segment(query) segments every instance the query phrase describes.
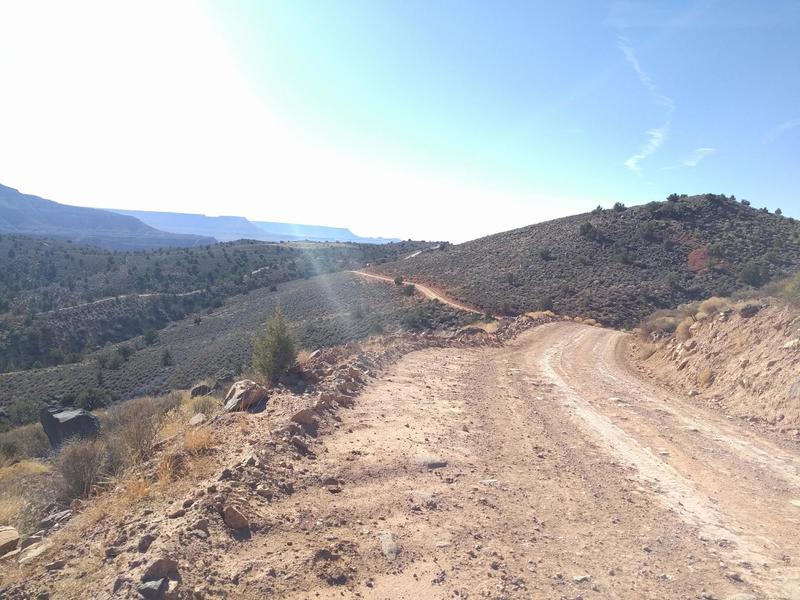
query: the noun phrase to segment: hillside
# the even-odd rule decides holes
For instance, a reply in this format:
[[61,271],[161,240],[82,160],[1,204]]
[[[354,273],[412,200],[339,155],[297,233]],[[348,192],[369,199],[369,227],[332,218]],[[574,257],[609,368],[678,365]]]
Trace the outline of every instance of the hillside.
[[[249,369],[253,336],[278,306],[291,322],[301,344],[310,349],[340,344],[385,331],[454,328],[472,321],[473,317],[438,304],[407,297],[395,286],[371,283],[354,274],[337,273],[279,284],[274,291],[261,288],[233,297],[216,309],[177,321],[152,336],[137,337],[124,344],[110,345],[86,354],[73,364],[0,374],[0,412],[5,412],[11,424],[35,420],[41,404],[61,398],[76,399],[83,391],[91,391],[93,396],[118,399],[188,387],[199,380],[226,372],[237,373]],[[138,314],[136,307],[112,303],[106,310],[117,318],[106,318],[109,328]],[[66,317],[53,324],[69,331],[74,329]],[[164,350],[171,354],[170,364],[162,364]],[[151,311],[139,307],[145,316],[152,316]],[[81,321],[87,327],[88,317]],[[4,423],[0,414],[0,430]]]
[[690,197],[673,195],[669,201],[628,208],[621,206],[537,224],[453,246],[443,245],[441,249],[380,266],[379,272],[409,278],[441,288],[455,298],[493,312],[516,314],[533,309],[552,309],[556,312],[594,318],[605,324],[631,326],[656,309],[763,284],[768,280],[800,269],[800,222],[755,209],[726,196],[708,194]]
[[70,240],[102,248],[120,250],[136,250],[169,247],[186,247],[215,243],[213,238],[194,235],[182,235],[164,232],[149,226],[134,217],[121,215],[103,210],[65,205],[35,196],[21,193],[15,189],[0,185],[0,233],[29,235]]
[[331,244],[276,244],[256,242],[235,242],[203,247],[128,253],[115,253],[72,243],[21,236],[0,235],[0,372],[79,361],[81,354],[104,344],[122,341],[162,327],[189,314],[220,306],[226,298],[260,288],[266,289],[284,282],[395,259],[424,245],[414,242],[379,245]]

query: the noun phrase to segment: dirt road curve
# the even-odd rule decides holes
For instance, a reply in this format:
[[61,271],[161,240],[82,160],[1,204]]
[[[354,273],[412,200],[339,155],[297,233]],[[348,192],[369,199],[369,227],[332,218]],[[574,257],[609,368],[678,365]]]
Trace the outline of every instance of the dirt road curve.
[[[482,314],[481,311],[452,299],[441,293],[423,284],[409,281],[409,283],[413,283],[417,290],[427,298],[432,300],[434,299],[457,309],[477,314]],[[394,284],[394,279],[388,276],[362,271],[349,271],[349,272],[372,279]]]
[[269,548],[250,546],[251,559],[271,555],[271,563],[290,570],[307,553],[315,566],[320,547],[333,548],[336,568],[349,572],[349,591],[324,583],[324,573],[298,575],[269,589],[279,596],[295,598],[517,598],[736,598],[800,598],[798,523],[800,519],[800,458],[796,451],[650,386],[627,366],[623,356],[624,334],[570,323],[554,323],[531,330],[504,348],[423,350],[404,357],[386,377],[370,385],[332,434],[323,437],[311,471],[343,480],[339,493],[312,487],[297,491],[280,509],[283,520],[310,523],[302,533],[290,527],[269,537]]

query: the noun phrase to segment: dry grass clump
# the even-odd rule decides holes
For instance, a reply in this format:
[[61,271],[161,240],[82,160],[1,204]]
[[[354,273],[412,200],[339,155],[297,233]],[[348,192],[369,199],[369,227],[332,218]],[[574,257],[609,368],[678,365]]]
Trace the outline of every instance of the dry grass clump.
[[687,317],[679,323],[675,331],[675,335],[677,340],[682,342],[687,340],[692,337],[692,333],[690,329],[692,325],[697,321],[692,317]]
[[191,455],[198,455],[207,452],[212,446],[212,439],[211,430],[207,427],[197,427],[188,431],[184,437],[183,447],[186,452]]
[[186,455],[181,451],[174,451],[170,452],[165,452],[161,457],[158,463],[157,472],[158,481],[162,484],[167,484],[177,480],[185,475],[187,471],[187,466]]
[[730,306],[731,302],[728,298],[712,297],[701,302],[698,306],[698,313],[702,313],[707,316],[713,316],[724,310]]
[[24,507],[24,498],[20,495],[5,495],[0,498],[0,523],[5,524],[10,524],[15,523],[17,517]]
[[51,467],[45,463],[33,460],[22,460],[13,464],[0,468],[0,524],[13,526],[23,533],[29,533],[37,530],[40,517],[40,509],[51,502],[55,495],[52,489]]
[[708,366],[698,372],[697,376],[697,380],[699,384],[705,387],[710,386],[713,382],[715,378],[715,374]]
[[208,416],[212,415],[218,412],[222,406],[219,400],[212,396],[199,396],[194,398],[189,399],[186,404],[186,410],[189,416],[191,416],[202,413]]
[[0,434],[0,467],[28,458],[44,458],[51,452],[49,442],[40,424],[35,422],[27,425],[21,426]]
[[648,340],[657,337],[674,333],[683,318],[676,310],[659,310],[643,320],[640,324],[638,329],[641,337]]
[[115,405],[107,412],[103,426],[103,436],[107,444],[110,462],[109,467],[112,472],[116,473],[126,466],[142,462],[151,456],[158,435],[166,416],[180,406],[181,398],[180,394],[170,394],[162,397],[143,397]]
[[100,482],[101,476],[106,469],[108,455],[105,443],[101,440],[74,439],[66,443],[60,450],[55,462],[55,468],[61,477],[62,495],[67,498],[87,497]]
[[313,352],[309,350],[304,348],[298,351],[296,359],[296,364],[301,365],[307,363],[310,359],[312,353]]

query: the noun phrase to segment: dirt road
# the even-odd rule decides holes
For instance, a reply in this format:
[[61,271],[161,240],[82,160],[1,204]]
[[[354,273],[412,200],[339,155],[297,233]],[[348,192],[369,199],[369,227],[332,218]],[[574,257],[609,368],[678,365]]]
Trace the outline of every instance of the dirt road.
[[[444,294],[426,285],[411,281],[406,282],[413,284],[419,292],[429,299],[434,300],[434,299],[457,309],[477,314],[484,314],[475,308],[469,306],[451,298]],[[394,278],[384,275],[372,273],[365,271],[348,271],[351,273],[376,280],[394,284]]]
[[429,349],[406,356],[382,379],[371,384],[351,410],[341,412],[338,427],[315,444],[317,458],[302,469],[307,481],[341,480],[340,486],[302,485],[293,496],[271,506],[273,530],[248,542],[240,559],[251,569],[241,581],[247,591],[296,598],[581,598],[703,598],[707,599],[800,598],[798,522],[800,518],[800,457],[797,452],[681,399],[669,397],[633,373],[623,358],[624,334],[570,323],[555,323],[533,329],[505,347],[482,349]]
[[[178,518],[160,516],[157,545],[177,557],[184,587],[199,597],[322,599],[359,598],[419,600],[454,598],[619,599],[676,598],[714,600],[800,599],[800,450],[785,441],[774,439],[652,385],[625,362],[626,334],[560,321],[531,329],[502,347],[430,348],[408,354],[363,390],[351,408],[338,410],[311,445],[307,456],[277,454],[274,441],[263,448],[292,489],[269,500],[239,486],[235,494],[254,528],[245,535],[231,535],[214,516],[206,536],[194,535]],[[124,517],[121,525],[97,523],[88,539],[85,559],[70,557],[62,577],[66,586],[50,597],[106,597],[122,571],[143,561],[138,551],[109,561],[107,548],[121,531],[173,510],[189,490],[224,491],[229,477],[212,468],[212,479],[192,485],[161,506]],[[241,465],[275,425],[269,411],[230,420],[219,454]]]

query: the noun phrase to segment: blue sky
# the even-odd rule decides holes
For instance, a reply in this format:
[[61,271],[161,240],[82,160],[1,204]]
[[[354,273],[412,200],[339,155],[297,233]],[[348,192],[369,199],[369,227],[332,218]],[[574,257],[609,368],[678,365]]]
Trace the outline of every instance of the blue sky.
[[[62,149],[51,157],[22,152],[0,158],[11,169],[0,181],[69,203],[242,215],[254,218],[346,225],[364,234],[461,240],[619,201],[633,205],[679,193],[724,192],[800,218],[800,2],[561,2],[369,1],[215,2],[162,4],[143,2],[121,14],[99,3],[86,3],[62,18],[89,23],[76,32],[90,39],[77,57],[60,67],[72,72],[73,112],[99,93],[107,97],[102,109],[81,114],[79,137],[90,139],[86,148],[70,151],[62,138],[75,139],[76,129],[40,128],[40,142],[52,142]],[[20,67],[0,58],[0,77],[14,83],[31,124],[59,98],[42,102],[41,79],[36,109],[31,111]],[[44,18],[20,2],[1,21],[35,38]],[[98,76],[109,73],[120,93],[98,88]],[[27,73],[56,68],[43,59],[30,65]],[[105,165],[104,174],[85,168],[86,160]],[[52,52],[72,44],[55,36]],[[11,129],[21,138],[32,127]],[[108,135],[109,126],[121,128],[117,137]]]

